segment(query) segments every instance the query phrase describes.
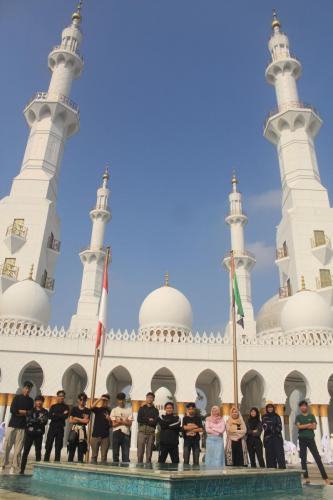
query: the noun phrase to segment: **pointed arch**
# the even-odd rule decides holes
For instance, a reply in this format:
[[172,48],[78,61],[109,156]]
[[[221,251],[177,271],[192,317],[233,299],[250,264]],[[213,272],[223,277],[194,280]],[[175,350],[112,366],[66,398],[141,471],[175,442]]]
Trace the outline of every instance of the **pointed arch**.
[[266,392],[266,388],[265,381],[263,377],[257,370],[251,369],[243,375],[240,386],[242,395],[241,406],[240,408],[242,415],[247,415],[252,407],[257,407],[259,410],[265,406]]
[[210,369],[205,369],[198,375],[196,381],[195,386],[197,394],[197,398],[196,403],[203,413],[209,414],[210,410],[213,405],[221,406],[221,383],[217,373]]
[[113,368],[107,377],[106,381],[106,385],[107,391],[110,395],[111,399],[111,406],[115,406],[116,402],[116,397],[119,392],[124,392],[129,400],[132,387],[132,377],[130,373],[127,368],[121,365],[119,365]]
[[68,367],[65,371],[62,378],[62,386],[66,394],[66,400],[68,404],[72,405],[76,403],[77,396],[80,392],[84,392],[87,386],[88,381],[88,377],[85,369],[79,364],[75,363]]
[[24,365],[19,374],[18,381],[18,386],[17,393],[19,393],[25,382],[28,381],[32,383],[33,385],[31,392],[31,397],[35,397],[41,393],[41,389],[44,381],[44,373],[42,367],[37,361],[33,360]]

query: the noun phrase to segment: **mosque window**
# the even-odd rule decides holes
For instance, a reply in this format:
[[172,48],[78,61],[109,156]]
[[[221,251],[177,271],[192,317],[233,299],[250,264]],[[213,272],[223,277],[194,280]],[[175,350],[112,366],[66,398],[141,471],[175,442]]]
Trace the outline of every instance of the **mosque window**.
[[14,258],[5,258],[4,263],[1,267],[0,270],[0,274],[3,276],[13,279],[17,279],[18,272],[18,268],[16,265],[16,259]]
[[24,225],[24,219],[20,218],[15,218],[12,224],[8,227],[6,232],[6,236],[11,235],[15,235],[25,239],[27,233],[27,229]]
[[325,233],[323,230],[314,230],[313,247],[316,247],[321,246],[326,244],[327,240]]
[[321,269],[319,270],[320,276],[320,288],[324,288],[327,287],[332,286],[332,280],[331,273],[329,269]]

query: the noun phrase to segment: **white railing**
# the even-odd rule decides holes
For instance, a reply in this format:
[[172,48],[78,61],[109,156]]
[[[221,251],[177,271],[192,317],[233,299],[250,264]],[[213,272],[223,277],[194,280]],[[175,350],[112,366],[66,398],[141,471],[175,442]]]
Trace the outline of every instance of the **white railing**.
[[282,104],[278,106],[269,112],[264,122],[264,130],[266,127],[267,123],[271,117],[288,110],[291,109],[305,109],[312,110],[319,117],[319,113],[313,105],[299,101],[291,101]]
[[[302,329],[286,334],[279,330],[260,337],[249,338],[245,336],[238,336],[238,344],[249,347],[266,346],[272,346],[329,347],[333,347],[333,329],[313,328],[311,329]],[[118,343],[145,343],[184,344],[215,345],[228,345],[231,347],[232,343],[229,336],[218,333],[190,333],[179,336],[172,336],[169,331],[168,335],[159,336],[155,336],[148,332],[110,330],[107,334],[106,339],[108,344],[113,342]],[[74,339],[79,340],[93,342],[95,341],[95,332],[90,332],[86,330],[75,331],[67,330],[63,327],[40,327],[25,322],[8,319],[0,321],[0,336],[13,337],[31,336],[48,338],[67,339],[70,341]]]
[[19,270],[18,266],[13,265],[11,264],[5,263],[0,266],[0,276],[6,277],[11,279],[13,280],[17,280]]
[[276,260],[279,260],[285,258],[289,256],[288,252],[288,248],[285,246],[286,247],[277,248],[276,251]]
[[[251,252],[246,250],[242,251],[234,250],[233,253],[234,257],[249,257],[252,259],[256,260],[255,255]],[[228,252],[224,255],[223,259],[227,259],[231,257],[230,252]]]
[[57,45],[52,48],[51,53],[55,51],[61,51],[68,52],[72,54],[77,56],[83,63],[84,61],[83,57],[79,50],[72,50],[70,47],[62,45]]
[[73,101],[68,97],[62,94],[56,94],[45,92],[37,92],[37,93],[33,95],[26,105],[25,109],[34,101],[41,101],[60,102],[64,104],[72,109],[78,113],[79,113],[79,106]]

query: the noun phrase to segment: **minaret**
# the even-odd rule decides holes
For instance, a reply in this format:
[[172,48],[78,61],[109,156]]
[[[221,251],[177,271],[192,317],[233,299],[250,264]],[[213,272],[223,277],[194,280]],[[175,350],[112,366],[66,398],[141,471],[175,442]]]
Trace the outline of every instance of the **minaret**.
[[[238,327],[241,334],[248,336],[254,336],[256,331],[253,311],[251,291],[251,271],[256,262],[254,255],[249,252],[245,249],[244,228],[247,223],[248,219],[242,208],[242,195],[237,189],[238,181],[235,172],[232,177],[232,190],[229,196],[230,211],[225,220],[230,227],[231,237],[231,250],[233,251],[239,289],[245,316],[244,321],[245,328]],[[223,258],[223,263],[227,270],[230,271],[230,252]]]
[[321,290],[331,283],[330,270],[332,260],[331,239],[333,235],[333,219],[326,188],[321,183],[315,150],[314,139],[321,126],[322,122],[316,110],[312,105],[301,102],[298,95],[297,81],[301,74],[301,62],[291,53],[287,35],[282,32],[280,23],[274,10],[272,25],[272,34],[268,44],[271,58],[265,73],[268,83],[275,86],[278,107],[270,112],[265,123],[264,136],[277,147],[282,187],[282,219],[277,230],[277,251],[276,262],[279,268],[280,280],[280,297],[284,298],[296,292],[303,274],[311,289],[317,288],[332,299],[332,286],[329,290]]
[[82,40],[82,34],[80,30],[81,18],[81,1],[72,17],[71,24],[63,30],[60,44],[52,49],[48,57],[48,65],[52,74],[48,90],[44,92],[37,92],[24,108],[24,113],[30,132],[20,172],[13,180],[10,195],[0,201],[0,291],[3,291],[15,281],[23,279],[27,274],[31,262],[35,262],[36,281],[52,293],[54,286],[54,270],[56,261],[60,251],[60,222],[56,212],[57,187],[64,147],[67,139],[79,129],[79,108],[70,98],[70,92],[73,80],[80,76],[83,66],[83,59],[79,51]]
[[99,303],[102,289],[103,273],[106,251],[104,244],[104,238],[106,226],[111,218],[111,212],[108,203],[110,192],[108,187],[109,175],[107,167],[103,176],[102,186],[97,191],[97,198],[95,207],[90,212],[90,216],[92,223],[92,233],[89,247],[79,254],[83,267],[83,272],[81,290],[76,314],[72,316],[70,327],[71,331],[86,331],[95,332],[97,327]]

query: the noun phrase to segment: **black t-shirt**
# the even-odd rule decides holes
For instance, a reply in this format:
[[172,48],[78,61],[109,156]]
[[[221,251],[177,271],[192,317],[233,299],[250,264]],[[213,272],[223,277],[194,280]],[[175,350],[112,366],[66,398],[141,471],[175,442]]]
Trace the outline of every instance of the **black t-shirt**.
[[[203,425],[201,417],[197,416],[189,417],[191,416],[185,416],[183,419],[182,425],[183,427],[186,425],[191,423],[196,425],[198,427],[203,429]],[[183,436],[185,441],[189,441],[191,442],[200,440],[200,433],[195,433],[195,435],[193,436],[187,436],[186,433],[190,431],[185,431],[183,428]]]
[[110,426],[110,422],[107,418],[106,415],[110,415],[111,410],[108,408],[99,408],[97,407],[92,409],[92,411],[95,415],[92,435],[94,437],[99,437],[104,438],[109,436]]
[[[83,418],[87,415],[90,416],[91,410],[87,408],[80,409],[78,406],[76,406],[71,409],[70,416],[79,418]],[[84,424],[80,424],[78,425],[82,425]]]
[[9,423],[9,427],[23,429],[26,427],[26,415],[19,415],[18,412],[20,410],[32,410],[34,406],[34,403],[32,398],[28,396],[25,396],[22,394],[15,396],[13,400],[10,408],[11,416]]
[[53,405],[52,405],[49,410],[50,426],[54,429],[63,429],[66,420],[69,416],[69,407],[67,404],[63,403],[57,403]]

